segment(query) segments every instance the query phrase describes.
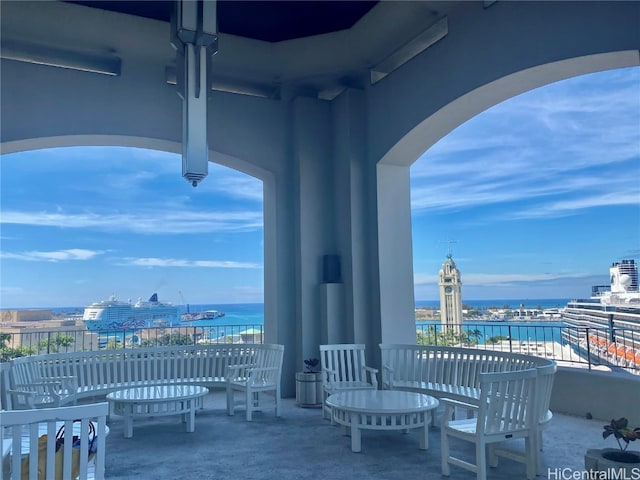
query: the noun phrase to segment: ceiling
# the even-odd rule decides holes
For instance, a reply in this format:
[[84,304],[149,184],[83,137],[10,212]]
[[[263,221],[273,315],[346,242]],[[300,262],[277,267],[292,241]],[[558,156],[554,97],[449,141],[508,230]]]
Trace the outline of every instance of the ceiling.
[[[334,32],[350,28],[368,12],[378,1],[236,1],[219,0],[217,6],[219,32],[269,42],[277,42]],[[71,1],[67,2],[115,12],[129,14],[146,18],[169,22],[173,6],[171,1]]]
[[[217,0],[218,52],[213,58],[212,89],[283,100],[301,96],[331,100],[347,88],[364,88],[377,82],[447,35],[449,18],[458,8],[481,13],[487,2],[451,1],[251,1]],[[176,53],[171,46],[170,23],[174,1],[65,1],[47,2],[23,0],[19,2],[0,1],[2,12],[2,58],[63,67],[48,59],[53,57],[77,64],[86,59],[96,57],[99,64],[123,63],[122,74],[131,70],[127,65],[155,62],[164,64],[167,76],[157,81],[175,82]]]

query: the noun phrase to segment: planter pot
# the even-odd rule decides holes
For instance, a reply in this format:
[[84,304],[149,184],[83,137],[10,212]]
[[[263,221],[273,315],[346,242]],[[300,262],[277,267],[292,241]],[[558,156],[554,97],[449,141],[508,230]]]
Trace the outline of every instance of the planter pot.
[[620,459],[621,449],[605,448],[607,449],[589,449],[585,455],[585,466],[587,471],[600,472],[607,472],[606,478],[610,478],[629,479],[640,478],[640,452],[634,451],[627,451],[627,455]]
[[298,372],[296,375],[296,402],[299,407],[321,407],[323,398],[322,381],[322,374],[319,372],[307,373],[309,372]]

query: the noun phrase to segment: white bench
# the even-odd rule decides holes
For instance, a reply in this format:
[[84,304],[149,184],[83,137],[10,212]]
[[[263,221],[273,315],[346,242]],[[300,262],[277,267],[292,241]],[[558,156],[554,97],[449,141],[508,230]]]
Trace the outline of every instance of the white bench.
[[[208,344],[204,345],[180,345],[62,353],[22,357],[12,360],[8,373],[8,404],[14,408],[30,408],[71,404],[82,398],[103,396],[113,391],[133,387],[151,385],[198,385],[225,388],[229,377],[234,372],[230,367],[246,367],[243,371],[250,377],[253,368],[267,368],[278,367],[278,385],[280,380],[283,346],[266,344]],[[273,360],[274,365],[263,363]],[[267,356],[266,352],[276,352]]]
[[[537,374],[534,403],[538,420],[534,437],[538,474],[541,469],[539,451],[542,447],[541,431],[551,420],[552,414],[549,408],[553,380],[557,367],[555,362],[547,358],[515,353],[470,348],[428,345],[380,344],[382,363],[382,374],[381,385],[383,389],[400,390],[422,393],[439,398],[447,398],[477,406],[480,396],[480,373],[503,372],[536,368]],[[511,450],[496,448],[494,454],[524,461],[524,458]]]

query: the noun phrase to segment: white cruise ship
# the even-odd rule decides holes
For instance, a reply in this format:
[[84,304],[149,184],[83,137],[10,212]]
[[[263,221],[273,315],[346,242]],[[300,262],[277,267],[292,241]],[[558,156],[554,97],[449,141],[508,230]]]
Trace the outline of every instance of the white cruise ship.
[[170,325],[179,322],[178,308],[172,304],[158,301],[157,293],[154,293],[147,302],[140,299],[135,303],[120,301],[113,295],[107,300],[94,303],[85,307],[83,317],[83,321],[88,330],[93,331],[120,330],[144,328],[166,324]]
[[638,287],[638,275],[637,266],[634,260],[625,260],[611,264],[610,269],[610,286],[593,286],[591,298],[573,300],[568,303],[562,315],[565,325],[562,336],[581,351],[606,363],[623,367],[628,367],[635,373],[640,373],[640,291]]

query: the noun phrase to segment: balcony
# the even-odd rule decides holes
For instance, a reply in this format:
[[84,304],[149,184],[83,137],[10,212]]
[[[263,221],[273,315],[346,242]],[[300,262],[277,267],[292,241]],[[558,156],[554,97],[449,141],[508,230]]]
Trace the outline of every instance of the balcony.
[[[162,417],[135,420],[133,439],[123,438],[123,420],[112,414],[110,421],[111,432],[107,439],[106,474],[111,479],[155,478],[188,479],[328,479],[409,479],[440,478],[440,432],[437,424],[430,430],[429,451],[420,450],[417,431],[411,433],[362,431],[362,453],[351,453],[349,438],[342,435],[341,429],[322,418],[320,409],[296,407],[294,399],[284,399],[282,416],[276,419],[271,408],[254,414],[254,422],[246,422],[241,411],[230,417],[226,415],[223,391],[215,391],[206,397],[204,409],[196,415],[195,433],[186,433],[178,417]],[[541,478],[586,478],[553,476],[553,472],[575,472],[584,470],[583,457],[587,448],[616,447],[614,439],[603,440],[601,434],[603,421],[586,419],[568,415],[556,414],[544,434],[543,471]],[[499,467],[488,471],[488,480],[511,480],[524,478],[524,466],[509,459],[500,459]],[[452,465],[451,480],[469,479],[474,475]],[[471,459],[474,453],[471,445],[460,445]]]

